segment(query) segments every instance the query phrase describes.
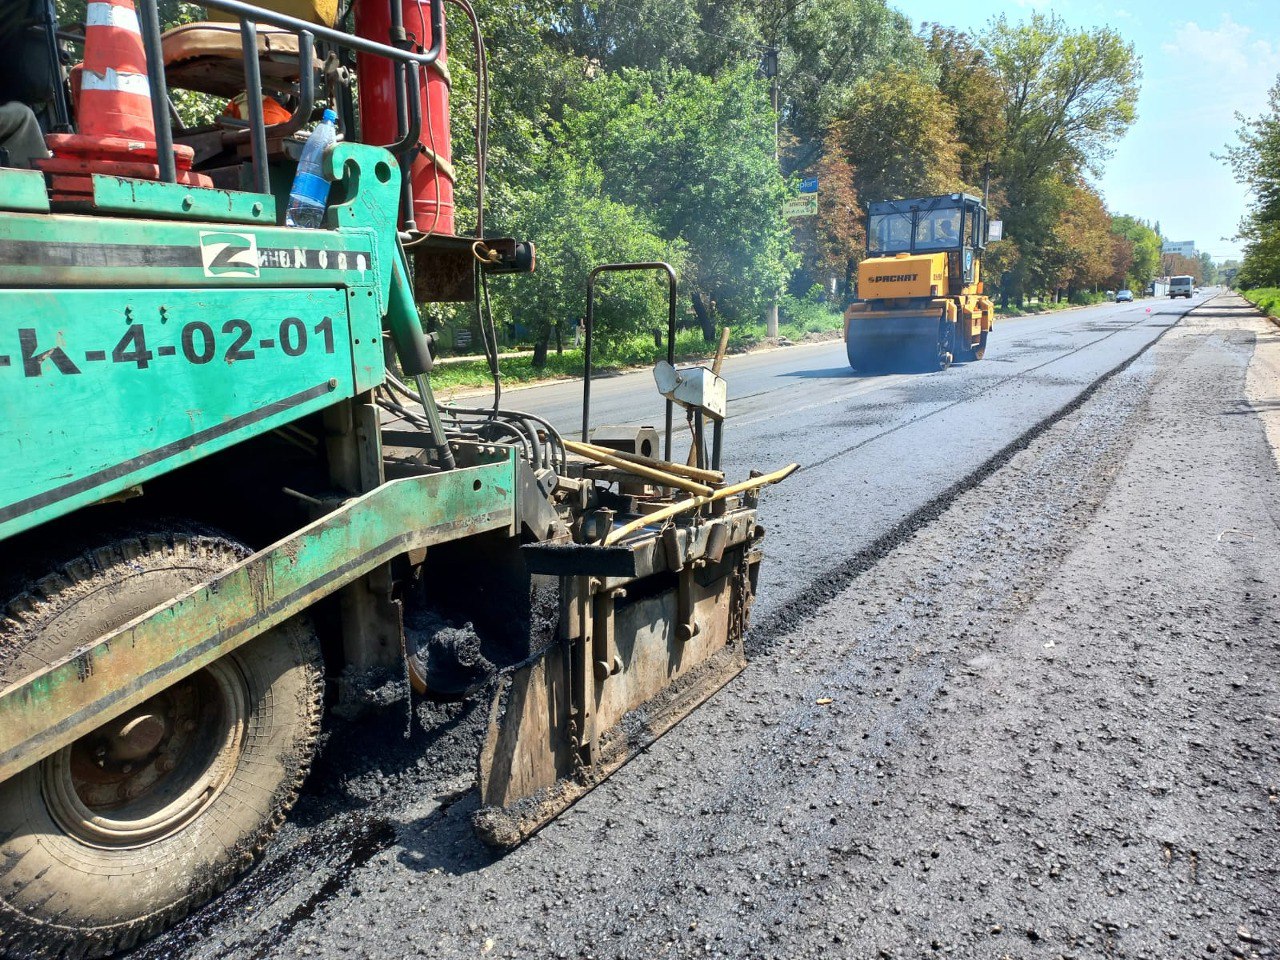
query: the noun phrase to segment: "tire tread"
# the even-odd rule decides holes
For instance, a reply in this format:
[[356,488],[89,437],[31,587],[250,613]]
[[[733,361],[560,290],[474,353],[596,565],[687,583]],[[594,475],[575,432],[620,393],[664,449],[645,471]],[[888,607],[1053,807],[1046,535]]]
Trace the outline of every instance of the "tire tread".
[[[138,918],[89,929],[38,919],[9,905],[4,878],[9,877],[14,850],[8,846],[18,831],[0,826],[0,956],[14,960],[88,960],[127,950],[169,928],[229,886],[258,862],[298,797],[309,771],[320,732],[323,709],[323,671],[318,642],[306,619],[296,619],[273,629],[281,632],[280,641],[289,643],[303,678],[292,754],[285,759],[283,776],[271,796],[269,815],[223,859],[229,869],[195,877],[186,896],[172,904]],[[66,592],[107,588],[117,567],[133,567],[152,558],[166,558],[226,569],[250,553],[245,546],[208,531],[165,533],[150,532],[126,536],[73,555],[12,596],[0,609],[0,687],[4,684],[6,656],[32,637]],[[43,870],[19,883],[28,884],[41,878]]]

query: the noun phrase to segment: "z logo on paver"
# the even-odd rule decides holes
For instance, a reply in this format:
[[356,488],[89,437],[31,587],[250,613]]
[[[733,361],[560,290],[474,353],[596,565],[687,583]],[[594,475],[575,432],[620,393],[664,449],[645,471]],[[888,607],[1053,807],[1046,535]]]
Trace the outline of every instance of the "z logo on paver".
[[205,275],[209,277],[260,277],[260,267],[255,235],[217,232],[200,232],[202,262]]

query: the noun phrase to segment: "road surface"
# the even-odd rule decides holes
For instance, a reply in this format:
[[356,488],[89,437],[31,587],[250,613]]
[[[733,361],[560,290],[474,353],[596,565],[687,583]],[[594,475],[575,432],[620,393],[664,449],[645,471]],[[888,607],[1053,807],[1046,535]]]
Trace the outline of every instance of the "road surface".
[[[839,570],[954,487],[967,485],[1008,447],[1080,398],[1096,381],[1149,345],[1188,309],[1186,301],[1149,299],[1000,321],[985,359],[933,375],[859,376],[850,369],[842,341],[822,342],[727,358],[723,372],[729,384],[730,418],[726,426],[725,466],[730,478],[796,461],[803,465],[797,479],[765,493],[762,521],[770,533],[756,620],[791,600],[808,601],[812,582]],[[663,407],[649,372],[639,371],[592,382],[592,424],[649,422],[662,428]],[[504,392],[503,405],[543,415],[577,438],[581,422],[582,385],[578,381]],[[687,430],[675,449],[687,453]]]
[[[247,882],[134,958],[437,957],[1190,957],[1271,956],[1280,939],[1280,606],[1273,578],[1280,561],[1274,437],[1280,436],[1280,347],[1276,331],[1235,296],[1204,304],[1141,301],[1005,322],[995,330],[987,360],[930,376],[854,377],[835,343],[730,358],[729,473],[800,460],[805,469],[763,498],[767,559],[746,671],[690,718],[520,849],[498,858],[471,835],[470,745],[482,721],[471,707],[446,708],[447,732],[404,740],[405,712],[338,729],[280,842]],[[597,383],[597,423],[661,412],[645,373]],[[510,405],[576,421],[573,385],[511,391]]]

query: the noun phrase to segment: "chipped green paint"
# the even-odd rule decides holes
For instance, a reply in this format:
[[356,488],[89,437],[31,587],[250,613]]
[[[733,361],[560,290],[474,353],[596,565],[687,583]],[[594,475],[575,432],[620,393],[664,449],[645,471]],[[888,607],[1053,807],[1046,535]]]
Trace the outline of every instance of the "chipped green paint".
[[44,177],[40,171],[0,167],[0,210],[43,212],[47,213],[50,209]]
[[508,449],[498,462],[431,475],[390,481],[237,565],[224,574],[81,650],[75,655],[0,691],[0,781],[68,744],[345,585],[404,552],[489,531],[515,529],[515,453]]
[[129,216],[152,216],[168,219],[184,219],[244,223],[274,226],[277,213],[277,201],[273,195],[199,187],[94,174],[93,179],[93,205],[98,212],[123,214]]
[[[328,213],[329,229],[301,230],[274,226],[241,223],[270,197],[103,177],[95,178],[96,195],[118,216],[50,214],[23,200],[23,212],[0,212],[0,311],[6,318],[0,340],[0,541],[382,384],[385,375],[382,330],[419,323],[393,221],[399,200],[399,168],[385,150],[356,144],[339,144],[327,154],[336,198]],[[43,181],[0,172],[0,192],[14,184],[11,200],[37,181],[43,201]]]

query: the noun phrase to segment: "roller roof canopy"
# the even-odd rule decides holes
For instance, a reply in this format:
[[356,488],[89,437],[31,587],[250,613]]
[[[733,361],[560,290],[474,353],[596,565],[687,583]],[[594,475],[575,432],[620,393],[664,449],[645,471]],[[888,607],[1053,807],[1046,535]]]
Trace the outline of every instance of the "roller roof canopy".
[[964,193],[955,193],[943,195],[871,202],[868,207],[868,214],[873,216],[893,213],[908,214],[915,210],[930,210],[947,207],[955,207],[967,202],[983,206],[981,198]]

